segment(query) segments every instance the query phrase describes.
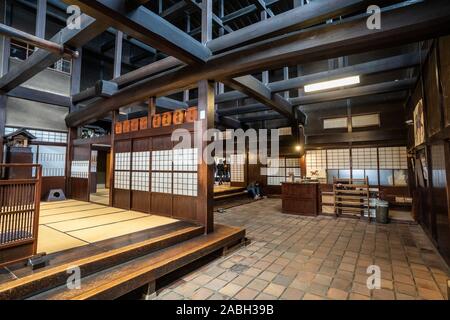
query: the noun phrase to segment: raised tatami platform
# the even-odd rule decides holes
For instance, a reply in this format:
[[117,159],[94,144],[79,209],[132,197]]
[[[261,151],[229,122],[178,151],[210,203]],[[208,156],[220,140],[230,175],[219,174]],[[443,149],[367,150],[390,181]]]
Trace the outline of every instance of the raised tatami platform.
[[38,238],[38,252],[45,252],[48,254],[83,246],[93,243],[126,235],[145,230],[158,227],[177,222],[179,220],[115,208],[108,207],[104,205],[88,203],[74,200],[68,200],[63,202],[41,203],[39,235]]

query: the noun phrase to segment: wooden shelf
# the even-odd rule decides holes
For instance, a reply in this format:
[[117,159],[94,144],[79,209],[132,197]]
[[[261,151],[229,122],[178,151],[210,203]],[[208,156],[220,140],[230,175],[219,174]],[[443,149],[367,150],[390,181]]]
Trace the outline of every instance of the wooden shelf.
[[368,179],[336,179],[335,177],[333,189],[335,201],[334,207],[336,216],[341,216],[345,215],[345,212],[350,212],[359,213],[359,216],[364,217],[365,213],[370,211],[370,193]]

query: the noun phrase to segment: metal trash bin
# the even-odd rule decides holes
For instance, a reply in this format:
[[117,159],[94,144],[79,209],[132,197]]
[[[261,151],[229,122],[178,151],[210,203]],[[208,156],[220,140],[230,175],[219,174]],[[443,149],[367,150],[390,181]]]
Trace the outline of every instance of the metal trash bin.
[[379,200],[377,201],[376,212],[376,221],[379,223],[383,224],[387,224],[389,219],[389,202],[381,200]]

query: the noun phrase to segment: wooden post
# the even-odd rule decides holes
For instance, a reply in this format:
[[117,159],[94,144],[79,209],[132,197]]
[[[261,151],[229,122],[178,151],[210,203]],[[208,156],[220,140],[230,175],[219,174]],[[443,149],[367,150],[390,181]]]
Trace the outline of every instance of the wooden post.
[[155,114],[156,116],[156,97],[150,97],[148,103],[148,127],[150,127],[152,123],[152,118]]
[[[5,94],[0,94],[0,163],[4,163],[4,143],[3,138],[5,134],[6,118],[6,110],[8,98]],[[0,38],[2,43],[1,62],[0,71],[0,75],[3,76],[9,72],[10,48],[10,39],[4,36]],[[0,6],[0,21],[8,26],[11,22],[11,4],[3,0]]]
[[77,137],[78,133],[78,129],[74,127],[70,127],[72,128],[69,128],[67,145],[66,156],[66,191],[67,197],[71,197],[71,182],[70,184],[71,176],[71,166],[73,158],[73,142]]
[[109,204],[112,208],[114,205],[114,181],[115,169],[114,171],[115,165],[115,151],[114,153],[115,145],[115,126],[119,116],[119,112],[116,110],[112,112],[112,113],[111,144],[110,153],[109,170],[110,174],[109,181],[110,181],[109,186],[110,184],[109,193]]
[[113,78],[117,78],[120,77],[121,73],[122,62],[123,42],[123,32],[121,31],[117,31],[115,43],[114,63],[114,67]]
[[47,3],[47,0],[38,0],[37,3],[37,11],[36,22],[35,35],[40,38],[45,38],[46,24]]
[[[199,165],[198,174],[198,189],[197,212],[197,217],[198,221],[203,221],[205,226],[205,232],[209,233],[214,231],[213,199],[214,189],[214,168],[213,164],[208,164],[204,158]],[[214,127],[215,97],[214,82],[208,80],[204,80],[199,82],[198,88],[199,96],[198,106],[199,110],[199,120],[201,123],[201,131],[195,133],[200,137],[202,137],[203,133],[207,130]],[[197,146],[202,150],[199,150],[199,156],[203,154],[203,150],[206,150],[208,142],[202,140],[201,145]]]

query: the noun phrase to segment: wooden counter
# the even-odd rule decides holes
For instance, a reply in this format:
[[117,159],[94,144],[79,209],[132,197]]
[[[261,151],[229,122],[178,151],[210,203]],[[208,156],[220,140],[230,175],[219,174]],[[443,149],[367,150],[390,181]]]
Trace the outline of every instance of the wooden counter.
[[302,215],[309,216],[315,216],[319,215],[321,208],[320,184],[316,183],[282,183],[282,209],[283,213]]

